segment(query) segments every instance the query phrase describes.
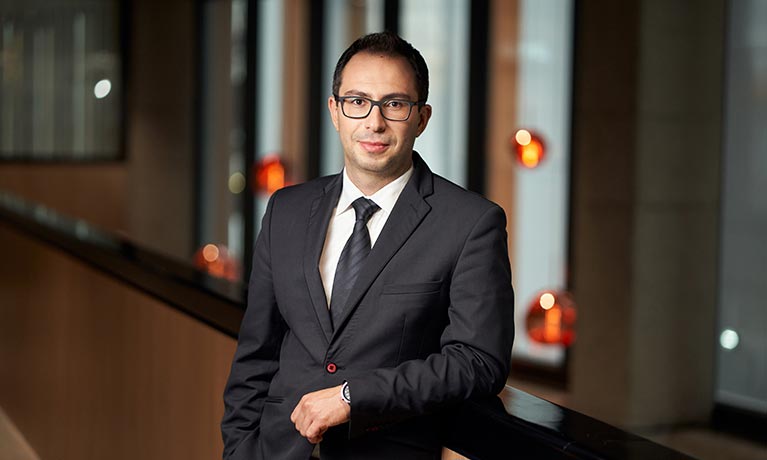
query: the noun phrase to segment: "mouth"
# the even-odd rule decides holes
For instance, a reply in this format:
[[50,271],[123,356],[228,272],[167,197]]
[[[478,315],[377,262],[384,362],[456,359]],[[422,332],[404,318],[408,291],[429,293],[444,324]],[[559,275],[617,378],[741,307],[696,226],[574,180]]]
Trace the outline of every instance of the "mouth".
[[389,147],[388,143],[373,141],[359,141],[359,143],[363,149],[369,153],[380,153],[384,151]]

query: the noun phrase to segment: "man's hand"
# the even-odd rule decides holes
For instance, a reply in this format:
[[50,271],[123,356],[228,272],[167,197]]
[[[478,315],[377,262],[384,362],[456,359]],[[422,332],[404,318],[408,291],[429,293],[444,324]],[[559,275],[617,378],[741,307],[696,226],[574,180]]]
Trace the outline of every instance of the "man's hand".
[[296,428],[310,443],[315,444],[320,442],[324,433],[331,427],[347,422],[350,418],[350,406],[340,399],[341,385],[309,393],[303,396],[291,414],[291,421],[295,424]]

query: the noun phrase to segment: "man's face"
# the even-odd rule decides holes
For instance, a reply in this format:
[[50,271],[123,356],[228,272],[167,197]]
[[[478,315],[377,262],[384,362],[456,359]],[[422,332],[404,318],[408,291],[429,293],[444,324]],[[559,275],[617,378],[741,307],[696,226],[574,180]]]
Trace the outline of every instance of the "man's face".
[[[343,148],[347,173],[354,183],[361,188],[371,185],[379,188],[407,171],[412,162],[412,148],[416,137],[424,131],[431,114],[431,107],[427,105],[421,107],[413,106],[410,116],[406,121],[391,121],[383,118],[379,107],[374,107],[366,118],[358,119],[347,118],[342,112],[341,105],[332,95],[328,100],[328,107],[335,127],[339,134]],[[390,57],[367,53],[358,53],[349,60],[342,73],[339,96],[361,96],[376,100],[395,98],[411,101],[418,101],[414,72],[407,61],[400,57]]]

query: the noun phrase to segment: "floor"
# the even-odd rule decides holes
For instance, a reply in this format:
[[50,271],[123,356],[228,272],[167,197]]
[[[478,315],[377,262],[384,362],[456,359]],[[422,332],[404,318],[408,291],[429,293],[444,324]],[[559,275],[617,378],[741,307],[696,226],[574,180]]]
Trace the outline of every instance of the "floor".
[[642,435],[660,444],[667,446],[701,460],[767,460],[767,446],[762,445],[724,433],[719,432],[703,427],[693,427],[689,428],[682,428],[659,434],[646,433]]
[[0,407],[0,460],[40,460],[37,455],[27,443],[23,436],[16,428]]

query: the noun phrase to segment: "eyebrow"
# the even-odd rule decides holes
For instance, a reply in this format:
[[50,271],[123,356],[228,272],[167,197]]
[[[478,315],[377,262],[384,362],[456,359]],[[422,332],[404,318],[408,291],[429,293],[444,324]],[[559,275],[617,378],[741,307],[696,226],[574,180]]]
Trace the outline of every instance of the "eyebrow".
[[[396,99],[411,100],[411,96],[405,93],[390,93],[383,96],[380,100]],[[371,95],[363,91],[355,90],[352,89],[345,92],[342,96],[359,96],[368,98],[373,99]]]

